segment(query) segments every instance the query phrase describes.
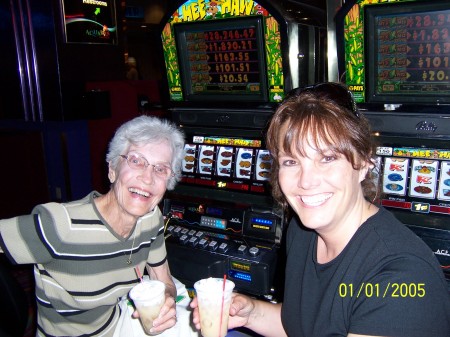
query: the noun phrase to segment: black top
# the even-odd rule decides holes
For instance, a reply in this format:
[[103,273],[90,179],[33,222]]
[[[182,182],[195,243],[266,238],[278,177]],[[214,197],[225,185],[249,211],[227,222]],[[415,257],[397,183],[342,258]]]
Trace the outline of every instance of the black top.
[[432,251],[424,242],[386,210],[381,208],[377,213],[362,224],[343,251],[333,260],[324,264],[317,263],[316,253],[317,233],[301,226],[296,218],[290,223],[287,234],[287,254],[285,294],[281,315],[283,326],[290,337],[309,337],[346,336],[350,333],[380,336],[413,337],[450,337],[450,297],[442,271]]

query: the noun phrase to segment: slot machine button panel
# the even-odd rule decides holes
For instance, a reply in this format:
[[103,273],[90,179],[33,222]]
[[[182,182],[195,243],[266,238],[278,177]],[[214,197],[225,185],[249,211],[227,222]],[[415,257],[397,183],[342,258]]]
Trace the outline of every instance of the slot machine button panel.
[[249,254],[253,257],[254,257],[258,256],[260,252],[259,248],[255,247],[251,247],[249,250]]
[[197,238],[193,236],[191,236],[189,240],[189,244],[193,247],[195,247],[198,243],[198,238]]
[[220,244],[218,248],[219,251],[223,253],[227,252],[229,249],[229,245],[226,243],[224,242]]
[[237,250],[238,253],[243,254],[246,252],[248,247],[245,245],[240,245]]
[[185,235],[183,235],[179,238],[179,242],[184,245],[186,245],[189,239],[189,237],[188,236],[184,234]]
[[179,227],[177,227],[173,230],[172,234],[176,236],[180,236],[180,231],[181,233],[182,228],[178,226]]
[[200,241],[198,243],[198,247],[202,249],[206,249],[208,245],[208,241],[205,239],[200,239]]
[[212,241],[208,244],[208,249],[212,251],[213,251],[217,250],[218,246],[218,242],[214,240]]

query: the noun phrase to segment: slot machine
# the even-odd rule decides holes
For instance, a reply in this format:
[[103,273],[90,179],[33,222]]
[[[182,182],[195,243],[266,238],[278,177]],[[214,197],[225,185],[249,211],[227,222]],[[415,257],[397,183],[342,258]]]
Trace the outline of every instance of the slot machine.
[[[265,147],[264,130],[270,117],[287,92],[295,86],[316,82],[324,73],[323,53],[325,28],[316,15],[307,15],[310,6],[303,13],[304,19],[302,23],[286,18],[283,13],[268,2],[261,3],[250,0],[240,1],[211,1],[189,0],[180,5],[167,20],[162,31],[164,57],[167,74],[167,98],[171,119],[182,128],[186,136],[186,142],[182,167],[182,179],[174,190],[167,194],[163,202],[163,213],[167,219],[166,236],[169,264],[173,275],[189,287],[200,278],[226,276],[234,282],[238,291],[274,301],[283,283],[282,248],[284,214],[273,201],[270,194],[269,176],[272,164],[270,154]],[[295,62],[289,59],[289,54],[296,55]]]
[[338,67],[341,77],[347,84],[359,106],[369,119],[378,143],[376,152],[382,193],[379,201],[428,244],[436,256],[450,285],[450,91],[450,3],[442,1],[382,1],[375,3],[366,0],[348,2],[340,8],[336,16],[336,33],[340,57]]

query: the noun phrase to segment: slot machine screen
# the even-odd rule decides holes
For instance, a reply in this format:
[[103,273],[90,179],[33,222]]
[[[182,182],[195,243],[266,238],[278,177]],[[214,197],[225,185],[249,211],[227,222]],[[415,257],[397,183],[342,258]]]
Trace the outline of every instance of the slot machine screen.
[[414,2],[408,1],[391,4],[375,5],[368,5],[364,7],[365,71],[365,82],[366,86],[365,101],[369,103],[380,103],[391,104],[414,103],[435,104],[450,103],[450,1],[438,1]]
[[382,194],[381,205],[387,208],[403,223],[416,233],[430,247],[443,268],[445,275],[450,282],[450,275],[446,266],[450,266],[450,257],[448,253],[450,246],[450,228],[449,224],[450,208],[450,150],[439,146],[439,141],[433,140],[426,140],[420,145],[412,139],[383,137],[385,141],[376,149],[379,172],[379,180]]
[[383,206],[412,213],[425,215],[450,216],[450,150],[446,149],[403,146],[388,146],[384,145],[377,148],[378,164],[380,168],[383,198],[382,203]]
[[176,45],[177,47],[183,96],[186,101],[212,102],[225,100],[231,101],[263,102],[268,101],[268,88],[263,25],[262,16],[250,16],[238,18],[181,23],[173,24]]
[[188,137],[185,147],[184,156],[182,163],[182,177],[181,184],[195,185],[220,190],[242,192],[250,194],[261,195],[268,194],[268,184],[272,161],[269,151],[263,147],[261,139],[241,137],[228,137],[209,135],[194,135]]

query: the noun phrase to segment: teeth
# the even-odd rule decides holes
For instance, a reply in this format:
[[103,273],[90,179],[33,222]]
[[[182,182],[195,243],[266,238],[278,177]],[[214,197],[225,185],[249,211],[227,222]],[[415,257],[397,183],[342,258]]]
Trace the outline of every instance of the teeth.
[[134,188],[129,188],[129,190],[131,193],[135,193],[145,197],[149,197],[151,195],[147,192],[145,192],[141,190]]
[[309,196],[302,196],[301,198],[304,203],[309,206],[317,206],[323,203],[327,200],[332,196],[332,193],[329,193],[325,194],[321,194]]

